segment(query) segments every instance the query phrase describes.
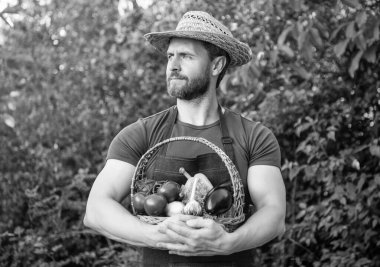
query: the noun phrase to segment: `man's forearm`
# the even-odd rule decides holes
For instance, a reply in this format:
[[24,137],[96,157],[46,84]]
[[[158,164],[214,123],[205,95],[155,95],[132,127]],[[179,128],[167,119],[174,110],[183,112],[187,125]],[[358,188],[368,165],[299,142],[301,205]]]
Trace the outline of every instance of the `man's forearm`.
[[154,246],[155,240],[154,242],[155,234],[153,230],[153,226],[144,223],[128,212],[120,203],[108,198],[98,198],[98,199],[89,201],[86,212],[84,223],[87,226],[93,229],[107,237],[117,241],[139,246]]
[[249,249],[255,248],[260,246],[268,242],[277,236],[283,233],[285,229],[285,225],[284,221],[285,215],[281,212],[281,208],[273,206],[267,206],[257,211],[240,227],[234,232],[230,234],[231,243],[231,251],[236,252]]

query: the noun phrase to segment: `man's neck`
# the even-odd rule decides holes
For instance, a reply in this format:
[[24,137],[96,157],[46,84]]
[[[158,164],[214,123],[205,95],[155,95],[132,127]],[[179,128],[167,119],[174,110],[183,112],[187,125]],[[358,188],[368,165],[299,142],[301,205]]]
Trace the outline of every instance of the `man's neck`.
[[178,99],[177,100],[178,115],[178,119],[182,122],[198,126],[202,126],[211,124],[219,120],[218,107],[218,103],[216,98],[204,98],[199,101],[186,101]]

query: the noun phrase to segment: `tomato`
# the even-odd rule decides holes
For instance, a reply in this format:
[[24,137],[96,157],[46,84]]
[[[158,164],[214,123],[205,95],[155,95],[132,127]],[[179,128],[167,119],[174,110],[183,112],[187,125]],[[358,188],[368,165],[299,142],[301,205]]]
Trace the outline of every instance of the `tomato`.
[[145,211],[144,207],[144,203],[146,198],[145,194],[141,192],[137,192],[139,193],[134,194],[132,202],[132,204],[137,214],[143,214]]
[[157,194],[163,195],[167,200],[168,203],[175,201],[178,199],[179,199],[180,189],[180,185],[177,183],[173,181],[169,181],[165,183],[157,190]]
[[148,195],[145,199],[144,204],[144,209],[146,213],[150,216],[161,216],[165,214],[165,210],[167,203],[167,201],[165,197],[159,194],[155,193],[155,194]]
[[224,213],[230,209],[232,205],[233,199],[231,192],[227,189],[222,187],[223,188],[215,188],[208,193],[205,199],[204,206],[205,211],[209,214],[214,215],[219,215]]

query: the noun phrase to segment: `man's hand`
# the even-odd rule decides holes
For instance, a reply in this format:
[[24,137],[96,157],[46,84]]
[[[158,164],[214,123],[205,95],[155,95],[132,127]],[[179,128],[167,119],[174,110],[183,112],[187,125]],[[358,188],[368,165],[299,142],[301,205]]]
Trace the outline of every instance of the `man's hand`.
[[223,255],[227,255],[233,253],[227,249],[232,245],[228,240],[228,234],[221,225],[210,219],[205,219],[201,217],[180,214],[169,218],[159,225],[159,231],[177,242],[161,242],[157,244],[158,247],[169,250],[169,254],[177,254],[183,256],[202,256]]

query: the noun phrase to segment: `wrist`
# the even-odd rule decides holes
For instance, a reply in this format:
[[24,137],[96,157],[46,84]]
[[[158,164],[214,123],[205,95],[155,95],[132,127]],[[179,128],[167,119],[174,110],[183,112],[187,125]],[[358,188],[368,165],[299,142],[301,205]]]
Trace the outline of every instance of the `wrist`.
[[142,243],[143,243],[145,247],[149,247],[152,248],[157,247],[158,238],[157,237],[158,233],[157,225],[153,225],[143,222],[141,222],[140,226],[140,233],[142,233],[142,238],[143,236]]
[[240,251],[239,246],[239,241],[241,238],[237,232],[236,231],[234,232],[228,233],[225,235],[225,239],[223,242],[223,244],[225,245],[224,252],[225,250],[227,255],[232,254]]

